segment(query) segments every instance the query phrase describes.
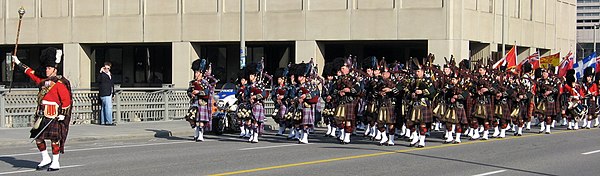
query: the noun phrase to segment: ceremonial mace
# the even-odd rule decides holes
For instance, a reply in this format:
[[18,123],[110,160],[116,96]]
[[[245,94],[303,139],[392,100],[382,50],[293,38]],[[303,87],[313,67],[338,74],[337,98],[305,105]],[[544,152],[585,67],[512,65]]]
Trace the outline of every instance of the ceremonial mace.
[[[17,55],[18,44],[19,40],[20,30],[21,28],[22,18],[25,13],[25,9],[21,6],[18,11],[19,15],[18,27],[17,29],[16,40],[14,50],[12,55],[15,56]],[[11,92],[14,74],[14,62],[12,62],[12,58],[10,58],[11,68],[11,77],[9,85],[9,93]]]

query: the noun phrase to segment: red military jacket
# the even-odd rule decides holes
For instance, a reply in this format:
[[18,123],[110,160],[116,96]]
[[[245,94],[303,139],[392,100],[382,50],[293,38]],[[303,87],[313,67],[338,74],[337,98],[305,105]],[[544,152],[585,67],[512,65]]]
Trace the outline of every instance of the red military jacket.
[[593,83],[592,82],[590,87],[590,84],[586,84],[587,87],[585,87],[589,90],[585,91],[585,95],[582,96],[587,96],[589,94],[591,96],[597,96],[598,94],[598,89],[597,84]]
[[34,74],[34,70],[30,68],[25,69],[25,74],[29,76],[42,90],[39,91],[44,91],[44,89],[48,89],[48,92],[42,99],[39,103],[43,102],[42,101],[59,104],[62,109],[68,109],[71,105],[71,99],[70,92],[66,85],[62,81],[58,80],[59,81],[54,81],[51,79],[44,79],[40,78]]
[[572,88],[570,85],[566,84],[565,84],[563,90],[569,93],[572,97],[583,98],[584,94],[585,96],[583,89],[581,88]]

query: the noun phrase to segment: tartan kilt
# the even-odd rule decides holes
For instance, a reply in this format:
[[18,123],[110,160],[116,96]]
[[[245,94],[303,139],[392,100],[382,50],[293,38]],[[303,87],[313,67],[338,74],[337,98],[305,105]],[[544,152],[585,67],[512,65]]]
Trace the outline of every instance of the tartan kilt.
[[420,105],[416,105],[418,106],[413,106],[410,114],[409,115],[408,120],[413,122],[416,123],[431,123],[433,120],[433,114],[430,108],[427,107],[429,106]]
[[432,115],[436,118],[443,122],[447,121],[445,113],[446,114],[448,110],[446,103],[438,102],[436,106],[432,106],[435,107],[432,112]]
[[368,122],[373,122],[377,120],[378,114],[378,108],[376,104],[372,102],[368,102],[365,109],[364,114],[365,120]]
[[254,104],[252,108],[252,116],[253,120],[257,121],[258,122],[264,122],[265,118],[265,110],[262,104],[258,103],[256,104]]
[[556,106],[556,101],[554,102],[549,102],[548,101],[544,102],[545,104],[545,110],[544,114],[547,116],[553,116],[558,115],[558,111],[559,112],[557,107]]
[[196,117],[196,121],[199,122],[209,122],[211,119],[211,115],[212,115],[211,111],[212,111],[208,104],[204,105],[199,105],[198,107],[198,111]]
[[379,112],[377,118],[377,122],[383,124],[392,124],[396,122],[396,117],[394,111],[395,107],[393,106],[389,107],[381,107],[379,110]]
[[356,120],[357,106],[359,100],[354,100],[354,101],[347,103],[338,105],[335,112],[336,112],[335,117],[336,121],[340,122],[347,121],[352,121]]
[[[596,102],[591,101],[591,99],[587,99],[588,113],[587,115],[595,116],[596,114],[597,107]],[[594,116],[593,118],[595,118]]]
[[466,99],[466,103],[464,108],[466,113],[467,118],[471,118],[472,116],[473,110],[474,104],[475,106],[475,101],[470,97],[472,96],[467,96]]
[[499,105],[495,105],[494,114],[495,117],[499,119],[510,120],[511,120],[511,115],[512,111],[509,105],[507,104],[497,104]]
[[510,116],[512,121],[514,122],[512,123],[516,123],[519,120],[521,120],[521,116],[522,112],[520,106],[516,106],[511,110],[514,112],[511,112],[511,116]]
[[484,104],[477,103],[473,108],[473,116],[478,118],[480,119],[484,119],[493,120],[494,116],[494,109],[495,111],[494,105],[490,103]]
[[[459,122],[459,118],[457,114],[457,109],[459,108],[448,108],[444,114],[446,114],[439,119],[443,122],[454,124],[457,124]],[[463,110],[463,114],[464,116],[464,112]]]
[[279,124],[281,122],[285,120],[284,117],[287,111],[287,107],[283,104],[282,103],[279,107],[278,112],[274,115],[276,116],[273,116],[274,121]]
[[454,108],[458,122],[455,124],[469,124],[468,117],[467,119],[466,113],[464,108]]
[[357,112],[357,108],[359,101],[360,100],[355,100],[351,102],[346,104],[347,108],[346,109],[346,121],[354,121],[356,120]]
[[[66,130],[63,123],[56,120],[58,120],[59,119],[54,119],[48,126],[45,130],[41,132],[41,133],[37,139],[46,140],[56,141],[60,141],[62,139],[61,134],[63,130]],[[33,138],[52,120],[49,118],[42,117],[43,119],[38,129],[32,129],[30,132],[30,138]]]
[[302,110],[302,125],[314,125],[315,119],[315,106],[311,106],[309,107],[303,107]]

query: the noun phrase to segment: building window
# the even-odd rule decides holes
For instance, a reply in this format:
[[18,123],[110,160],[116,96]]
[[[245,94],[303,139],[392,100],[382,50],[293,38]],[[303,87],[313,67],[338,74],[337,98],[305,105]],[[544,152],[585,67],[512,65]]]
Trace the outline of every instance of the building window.
[[[8,88],[10,84],[10,77],[14,74],[12,78],[13,82],[12,87],[15,88],[32,88],[37,87],[26,74],[25,76],[24,70],[14,67],[14,71],[9,70],[11,66],[6,62],[5,58],[2,58],[3,61],[0,65],[1,69],[0,70],[1,80],[0,85],[4,85]],[[42,50],[51,47],[61,49],[61,45],[19,45],[17,55],[20,61],[35,70],[43,71],[46,67],[41,67],[41,63],[39,59]],[[9,55],[13,52],[14,48],[13,46],[0,46],[0,52],[4,54],[3,56]],[[58,71],[58,75],[62,75],[64,69],[63,65],[64,59],[59,66]]]
[[171,75],[172,66],[171,45],[118,45],[116,46],[103,46],[93,47],[92,49],[94,56],[92,80],[95,80],[96,70],[100,69],[105,61],[110,61],[113,66],[111,70],[115,84],[121,84],[122,87],[159,87],[163,84],[169,84],[172,82]]
[[600,0],[579,0],[576,2],[581,3],[589,3],[600,2]]
[[600,13],[578,13],[577,16],[600,16]]
[[579,10],[591,10],[600,9],[600,6],[580,6],[576,8]]

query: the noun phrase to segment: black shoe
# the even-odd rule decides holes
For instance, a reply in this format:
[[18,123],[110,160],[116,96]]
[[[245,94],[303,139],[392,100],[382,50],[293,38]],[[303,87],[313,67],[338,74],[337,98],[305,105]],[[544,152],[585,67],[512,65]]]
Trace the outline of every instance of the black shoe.
[[58,168],[54,169],[56,168],[49,168],[46,170],[51,172],[52,171],[57,171],[60,169]]
[[425,146],[419,145],[417,145],[417,148],[423,148]]
[[522,136],[522,134],[517,134],[517,136]]
[[106,126],[115,126],[117,125],[113,123],[111,124],[106,124]]
[[193,141],[198,142],[198,138],[196,137],[194,137]]
[[549,132],[545,132],[545,134],[552,134]]
[[48,163],[48,164],[41,166],[36,166],[36,170],[39,170],[37,171],[42,170],[43,170],[43,168],[47,167],[52,163]]

